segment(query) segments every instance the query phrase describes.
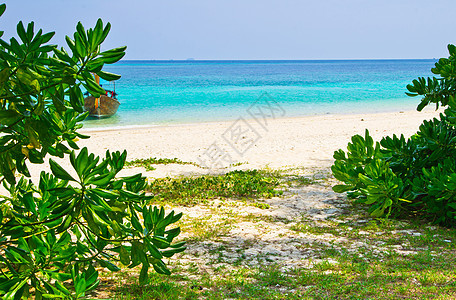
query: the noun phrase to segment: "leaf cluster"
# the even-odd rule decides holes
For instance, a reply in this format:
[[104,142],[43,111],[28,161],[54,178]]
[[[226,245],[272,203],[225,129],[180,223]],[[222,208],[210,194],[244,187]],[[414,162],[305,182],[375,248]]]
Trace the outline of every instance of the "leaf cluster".
[[456,165],[454,161],[456,154],[456,100],[455,96],[456,60],[456,47],[449,44],[450,58],[440,59],[431,71],[442,76],[438,78],[420,78],[407,87],[410,96],[424,96],[417,109],[420,110],[430,103],[446,107],[445,111],[439,117],[422,123],[417,133],[407,139],[402,135],[383,138],[380,142],[374,143],[367,130],[364,136],[356,135],[352,137],[346,152],[339,150],[334,153],[335,162],[332,168],[334,176],[345,184],[333,186],[333,190],[337,192],[347,192],[348,196],[370,206],[369,210],[372,216],[377,217],[393,215],[423,218],[428,219],[438,224],[449,226],[456,226]]
[[455,78],[456,70],[456,46],[450,44],[447,46],[449,53],[449,58],[440,58],[438,62],[435,63],[435,67],[431,69],[432,73],[439,76],[430,78],[419,77],[418,79],[413,80],[411,84],[407,85],[407,90],[406,94],[412,97],[419,96],[423,96],[420,103],[416,109],[420,112],[423,108],[431,103],[435,104],[437,109],[440,106],[448,106],[450,99],[454,96],[456,89],[456,82]]
[[[172,212],[166,215],[163,208],[152,207],[148,205],[151,197],[145,195],[146,179],[139,174],[127,177],[117,177],[125,162],[127,152],[108,152],[103,160],[89,153],[84,147],[77,156],[73,151],[70,155],[73,172],[78,176],[73,176],[57,163],[51,159],[52,174],[41,173],[39,185],[35,186],[22,178],[14,185],[4,184],[10,195],[2,197],[1,204],[0,243],[3,247],[4,255],[0,256],[2,263],[2,276],[0,276],[0,291],[7,295],[16,289],[18,293],[28,295],[30,286],[35,289],[35,295],[38,299],[50,295],[77,298],[84,297],[88,291],[95,288],[98,281],[89,280],[88,276],[97,279],[97,273],[93,267],[98,265],[118,272],[120,263],[130,268],[141,265],[140,283],[147,282],[148,271],[151,266],[160,274],[171,274],[162,260],[184,250],[184,242],[173,243],[174,238],[180,233],[179,227],[168,229],[166,227],[178,221],[182,215]],[[60,283],[70,279],[74,286],[74,292]],[[53,285],[49,279],[57,280]]]
[[[3,180],[7,180],[10,184],[14,182],[14,173],[17,172],[29,176],[26,160],[32,163],[42,163],[47,154],[60,157],[70,153],[71,149],[78,149],[75,140],[88,137],[76,131],[83,126],[79,123],[87,117],[83,110],[84,100],[82,89],[86,90],[96,97],[106,92],[95,81],[92,74],[96,74],[107,80],[115,80],[121,77],[102,70],[104,64],[114,63],[124,57],[126,46],[102,52],[100,47],[110,30],[110,24],[105,25],[99,18],[94,29],[85,30],[81,23],[78,23],[73,39],[67,36],[66,40],[69,51],[49,43],[55,32],[43,33],[41,29],[36,32],[33,21],[25,27],[22,22],[18,22],[17,29],[18,40],[14,36],[8,41],[0,39],[0,171]],[[6,6],[2,3],[0,13],[4,12]]]
[[[115,80],[121,76],[102,71],[104,65],[117,62],[124,56],[126,46],[101,52],[100,47],[110,30],[109,22],[105,27],[100,19],[95,27],[87,30],[78,22],[73,38],[66,37],[68,52],[63,48],[48,44],[54,33],[35,32],[33,22],[26,27],[20,22],[17,26],[18,39],[13,37],[8,42],[0,39],[0,181],[7,193],[0,196],[0,298],[5,299],[19,299],[33,297],[37,299],[84,299],[99,284],[98,271],[101,267],[117,272],[121,265],[131,268],[141,266],[139,281],[142,285],[148,282],[148,270],[153,269],[160,274],[171,274],[163,260],[185,249],[184,242],[173,242],[180,232],[180,227],[168,228],[181,218],[182,214],[165,213],[164,209],[148,205],[152,197],[145,195],[146,179],[139,174],[127,177],[118,177],[126,162],[126,152],[107,152],[103,159],[88,152],[87,147],[75,152],[79,148],[76,142],[78,138],[89,138],[77,132],[87,114],[83,112],[82,88],[96,97],[105,91],[94,82],[92,72],[107,80]],[[42,172],[37,185],[31,181],[27,163],[41,164],[48,155],[69,159],[71,171],[50,158],[51,173]],[[0,4],[0,16],[7,6]]]

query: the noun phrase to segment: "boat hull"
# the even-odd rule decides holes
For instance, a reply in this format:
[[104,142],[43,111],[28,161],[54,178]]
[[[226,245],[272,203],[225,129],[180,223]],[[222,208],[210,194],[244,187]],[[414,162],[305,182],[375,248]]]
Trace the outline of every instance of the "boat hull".
[[98,101],[98,106],[95,102],[96,98],[92,96],[86,97],[84,100],[84,110],[89,112],[90,117],[102,118],[109,117],[113,115],[117,112],[120,102],[116,99],[109,97],[105,95],[101,95]]

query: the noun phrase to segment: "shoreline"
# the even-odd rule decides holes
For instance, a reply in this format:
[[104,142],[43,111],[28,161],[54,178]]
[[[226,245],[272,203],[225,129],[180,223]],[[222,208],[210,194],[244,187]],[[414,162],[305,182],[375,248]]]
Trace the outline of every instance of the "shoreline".
[[[160,116],[155,120],[152,116],[140,114],[131,116],[131,112],[119,112],[115,115],[109,118],[98,119],[94,118],[87,119],[83,121],[83,130],[91,131],[114,130],[137,128],[159,127],[187,125],[206,123],[229,122],[242,117],[246,119],[252,118],[247,112],[249,106],[241,108],[234,108],[234,112],[227,115],[214,113],[210,111],[202,115],[196,114],[191,117],[187,116],[172,118],[163,118]],[[277,105],[277,109],[282,109],[286,115],[276,118],[303,118],[325,116],[339,116],[369,114],[375,114],[416,111],[417,104],[412,102],[408,103],[394,103],[393,99],[385,99],[386,102],[379,106],[377,102],[367,107],[365,102],[350,108],[338,109],[337,105],[331,109],[315,110],[303,110],[302,109],[295,110],[293,106],[289,107],[285,105]],[[168,115],[172,116],[173,112],[168,112]],[[402,101],[409,98],[395,100]],[[133,119],[137,122],[129,121]],[[328,106],[325,103],[323,107]],[[210,117],[206,117],[209,113]]]
[[[125,125],[113,126],[104,126],[102,125],[98,127],[92,124],[88,127],[83,126],[80,130],[81,133],[92,133],[114,131],[121,131],[136,130],[156,128],[161,128],[185,126],[193,126],[226,123],[234,122],[241,117],[249,122],[255,120],[251,117],[240,116],[236,118],[202,121],[197,120],[191,121],[159,123]],[[382,111],[361,113],[359,112],[335,113],[315,114],[310,115],[290,116],[277,117],[271,120],[292,120],[306,119],[326,117],[332,117],[337,118],[337,117],[360,116],[373,116],[387,114],[393,114],[397,113],[404,114],[412,114],[416,113],[425,114],[431,114],[436,112],[434,108],[426,107],[420,113],[416,109],[406,110],[400,110]],[[440,108],[437,112],[441,112]]]
[[[209,170],[190,165],[159,165],[156,171],[148,172],[147,176],[158,177],[208,173],[209,171],[226,172],[229,168],[229,161],[233,164],[242,164],[234,169],[276,168],[294,167],[312,169],[328,169],[332,164],[334,150],[345,149],[352,136],[356,134],[364,135],[365,129],[369,129],[370,134],[376,142],[386,135],[403,134],[407,137],[415,133],[423,120],[435,117],[442,111],[427,109],[421,112],[411,111],[388,113],[342,115],[324,115],[304,117],[287,117],[275,119],[268,119],[266,127],[252,119],[225,121],[165,125],[115,129],[81,130],[81,133],[89,134],[91,138],[77,142],[80,147],[86,146],[92,152],[103,157],[106,150],[115,151],[127,150],[128,156],[127,160],[144,159],[153,157],[164,158],[177,158],[183,161],[194,162],[201,165],[201,160],[207,164],[207,160],[220,168],[210,166]],[[145,172],[140,168],[133,168],[126,171]]]

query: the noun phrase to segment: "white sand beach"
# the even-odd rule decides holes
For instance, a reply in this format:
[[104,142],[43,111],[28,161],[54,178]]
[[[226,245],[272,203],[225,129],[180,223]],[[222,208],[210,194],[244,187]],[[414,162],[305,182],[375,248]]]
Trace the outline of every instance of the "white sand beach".
[[[244,163],[240,168],[278,168],[291,167],[316,168],[329,168],[333,161],[332,155],[336,149],[345,149],[353,134],[364,134],[366,127],[375,140],[387,135],[402,134],[409,136],[415,133],[422,121],[437,116],[439,112],[429,109],[422,112],[412,111],[387,113],[345,115],[327,115],[274,119],[267,119],[266,125],[262,126],[254,120],[230,121],[147,127],[118,129],[84,130],[83,133],[90,135],[90,139],[78,141],[80,146],[85,146],[96,155],[103,155],[106,150],[116,151],[126,149],[128,153],[128,160],[153,157],[162,158],[177,158],[183,161],[194,162],[212,167],[213,171],[225,168],[231,163]],[[203,173],[208,171],[192,165],[160,165],[157,170],[147,175],[155,177],[180,174]]]
[[[422,121],[438,116],[439,112],[431,109],[421,112],[413,111],[369,114],[341,115],[324,115],[274,119],[267,119],[267,126],[262,126],[254,120],[212,122],[124,128],[82,129],[81,132],[91,138],[77,141],[80,147],[87,147],[89,151],[104,158],[106,150],[115,151],[127,150],[127,161],[154,157],[161,158],[177,158],[186,162],[193,162],[206,168],[185,164],[156,165],[156,170],[145,172],[144,168],[136,167],[122,170],[121,175],[135,174],[140,172],[149,177],[159,177],[216,173],[223,173],[233,169],[253,169],[270,168],[274,169],[299,168],[310,173],[314,170],[328,170],[333,162],[333,152],[339,149],[345,149],[352,136],[356,134],[364,135],[366,127],[375,141],[392,134],[403,134],[407,137],[415,133]],[[28,164],[34,182],[38,181],[41,170],[50,170],[48,162],[43,165]],[[68,170],[72,171],[69,160],[52,157]]]

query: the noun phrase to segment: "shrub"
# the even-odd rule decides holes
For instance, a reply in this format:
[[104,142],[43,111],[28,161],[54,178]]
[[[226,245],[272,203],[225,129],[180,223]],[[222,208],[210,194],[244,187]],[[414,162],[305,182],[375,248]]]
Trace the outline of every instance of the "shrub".
[[[180,233],[180,228],[166,228],[179,220],[181,214],[170,213],[166,215],[164,209],[149,206],[150,197],[145,195],[146,180],[140,174],[128,177],[117,177],[118,173],[125,165],[126,152],[107,152],[104,160],[89,153],[85,147],[77,153],[76,138],[89,138],[76,131],[83,126],[79,123],[88,115],[83,110],[82,86],[96,98],[105,91],[94,82],[92,72],[107,80],[115,80],[121,76],[102,71],[104,64],[114,63],[123,58],[126,46],[101,52],[100,47],[110,29],[109,22],[105,27],[99,19],[94,29],[85,30],[79,22],[73,39],[65,37],[71,53],[54,45],[47,44],[55,33],[35,32],[33,22],[25,28],[21,22],[16,26],[19,39],[11,38],[9,42],[0,39],[0,179],[8,193],[0,198],[0,296],[4,299],[19,299],[33,295],[38,299],[49,298],[72,299],[83,298],[99,284],[97,267],[101,266],[116,272],[121,264],[130,268],[141,265],[139,283],[146,283],[149,267],[162,274],[170,274],[162,259],[184,250],[184,243],[173,243],[174,238]],[[29,178],[28,163],[42,164],[47,154],[59,157],[69,157],[73,170],[69,172],[51,158],[50,163],[52,174],[42,172],[37,186]],[[3,3],[0,7],[0,16],[6,9]]]
[[426,218],[438,224],[449,226],[456,226],[456,165],[454,161],[456,154],[456,83],[454,79],[456,75],[456,47],[449,44],[448,49],[450,54],[449,58],[441,58],[432,69],[433,73],[440,76],[431,78],[419,78],[407,86],[409,96],[423,96],[417,109],[421,111],[427,104],[434,103],[437,107],[442,106],[446,108],[439,118],[423,122],[416,134],[407,139],[403,135],[399,136],[385,137],[379,142],[374,143],[367,130],[364,137],[359,135],[353,136],[346,152],[339,150],[334,153],[335,160],[332,170],[335,177],[344,183],[333,187],[335,192],[347,192],[348,196],[358,202],[370,205],[369,210],[372,216],[377,217],[393,215]]

